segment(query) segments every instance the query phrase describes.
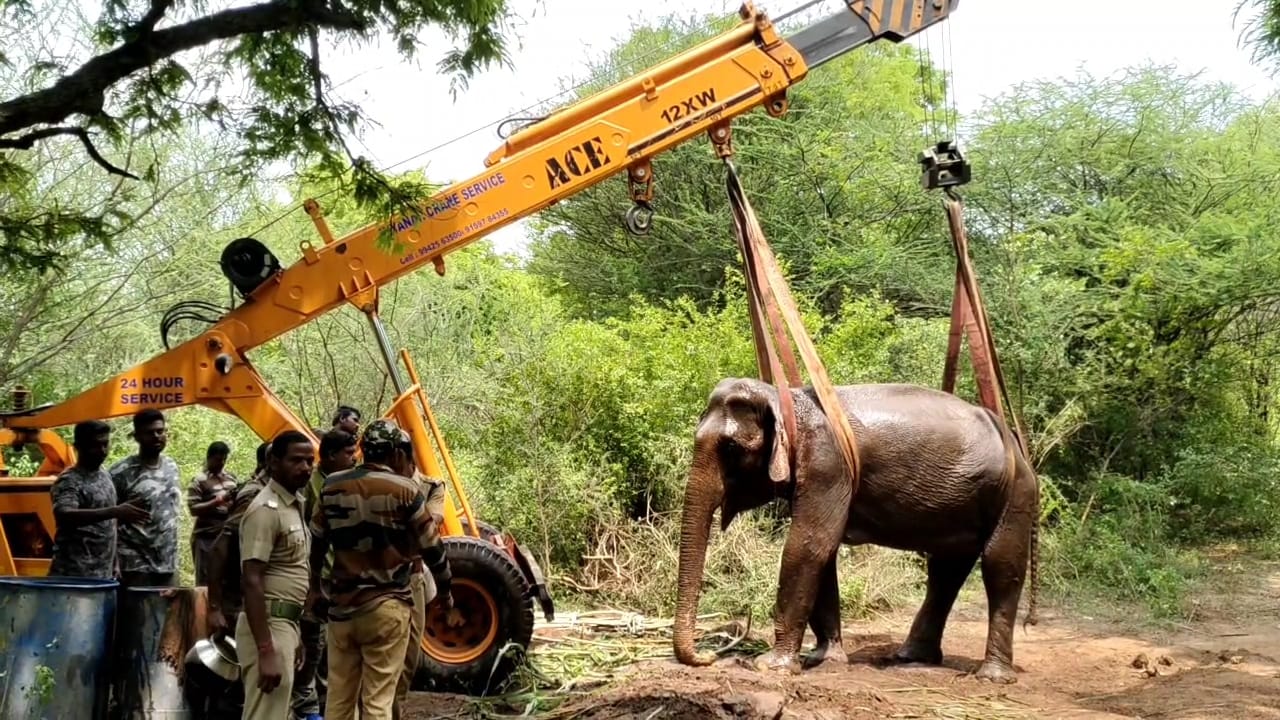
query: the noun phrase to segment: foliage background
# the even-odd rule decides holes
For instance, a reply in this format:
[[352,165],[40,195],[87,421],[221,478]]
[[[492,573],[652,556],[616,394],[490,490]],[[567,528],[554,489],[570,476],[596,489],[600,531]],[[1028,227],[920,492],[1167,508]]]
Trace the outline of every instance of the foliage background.
[[[975,180],[964,189],[977,267],[1017,406],[1028,427],[1045,491],[1043,551],[1053,592],[1144,603],[1163,616],[1182,614],[1181,594],[1199,571],[1197,548],[1221,540],[1266,546],[1277,537],[1277,295],[1280,291],[1280,117],[1275,106],[1161,67],[1138,67],[1111,77],[1078,76],[1017,87],[961,121]],[[484,241],[449,257],[446,277],[424,272],[401,280],[384,294],[384,315],[395,343],[412,351],[475,506],[486,520],[513,532],[537,552],[561,593],[667,613],[673,598],[674,531],[695,423],[711,387],[722,377],[755,374],[745,303],[718,163],[704,142],[696,141],[657,160],[656,227],[645,239],[628,237],[618,220],[626,207],[624,180],[613,179],[541,214],[528,260],[496,255]],[[793,112],[779,121],[755,114],[734,126],[739,168],[835,382],[940,382],[953,268],[940,201],[920,189],[916,155],[946,130],[926,127],[943,80],[908,47],[872,47],[832,63],[793,91]],[[43,402],[63,399],[161,350],[157,319],[175,300],[198,299],[226,305],[229,290],[216,268],[217,252],[233,238],[252,233],[289,264],[314,232],[302,212],[285,213],[306,196],[320,196],[337,234],[373,219],[331,181],[243,182],[220,171],[238,152],[234,142],[193,129],[136,149],[158,159],[155,182],[129,190],[80,158],[74,145],[52,144],[9,158],[25,168],[0,203],[48,206],[55,198],[98,198],[130,221],[108,250],[88,244],[49,273],[14,270],[0,278],[0,387],[23,383]],[[363,318],[345,307],[253,352],[253,361],[279,394],[310,423],[324,427],[339,400],[376,413],[393,397]],[[705,607],[770,611],[782,530],[768,511],[716,533]],[[857,548],[841,568],[844,603],[853,612],[870,611],[918,594],[922,575],[913,556]],[[199,408],[171,412],[170,451],[190,479],[212,439],[231,442],[233,470],[247,475],[258,440],[232,419]],[[706,18],[642,28],[597,64],[601,85],[625,72],[637,57],[696,41]],[[112,459],[128,452],[127,421],[119,421]],[[31,460],[9,452],[9,463],[19,470]]]

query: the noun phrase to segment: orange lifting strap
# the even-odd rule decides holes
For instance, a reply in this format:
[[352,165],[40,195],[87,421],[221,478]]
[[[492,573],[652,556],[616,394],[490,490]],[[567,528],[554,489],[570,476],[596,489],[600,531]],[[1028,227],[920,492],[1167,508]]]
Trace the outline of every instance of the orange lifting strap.
[[1030,460],[1026,438],[1019,419],[1010,400],[971,260],[963,216],[963,201],[952,189],[970,180],[969,166],[953,142],[943,142],[922,154],[920,161],[924,167],[923,184],[926,189],[944,188],[944,204],[956,259],[956,273],[948,345],[943,374],[942,390],[954,394],[961,337],[967,336],[971,359],[980,400],[1006,427],[1005,412],[1006,407],[1014,425],[1011,431],[1025,459]]
[[[825,369],[803,325],[797,307],[738,178],[725,133],[721,138],[712,136],[727,168],[727,189],[734,220],[735,235],[743,257],[757,361],[762,379],[777,386],[785,431],[784,445],[790,447],[797,437],[793,398],[788,389],[803,385],[796,361],[795,352],[785,330],[789,329],[808,373],[820,404],[834,431],[838,446],[851,473],[852,491],[856,495],[859,482],[860,462],[853,429],[839,402]],[[785,483],[790,477],[770,477],[774,482]],[[789,454],[793,464],[797,454],[793,452]]]

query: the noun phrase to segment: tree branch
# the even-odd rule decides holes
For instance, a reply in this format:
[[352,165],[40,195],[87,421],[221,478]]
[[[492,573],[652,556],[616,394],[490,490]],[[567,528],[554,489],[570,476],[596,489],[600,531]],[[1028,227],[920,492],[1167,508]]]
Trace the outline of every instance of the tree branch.
[[138,23],[128,29],[128,38],[132,41],[152,32],[167,11],[172,6],[173,0],[152,0],[147,12]]
[[19,149],[27,150],[33,147],[36,142],[55,136],[68,135],[75,137],[80,140],[88,155],[100,166],[111,174],[132,179],[139,180],[137,176],[113,164],[104,158],[93,144],[86,129],[73,126],[56,126],[36,130],[16,138],[0,138],[0,148]]
[[[291,0],[273,0],[269,2],[221,11],[189,22],[144,34],[86,62],[75,71],[48,87],[0,103],[0,137],[38,125],[61,123],[73,114],[94,114],[103,111],[105,91],[131,74],[178,53],[214,42],[249,34],[298,29],[310,24],[329,28],[360,31],[366,30],[364,21],[352,13],[333,9],[320,2],[295,2]],[[165,4],[166,0],[153,0],[152,9]]]

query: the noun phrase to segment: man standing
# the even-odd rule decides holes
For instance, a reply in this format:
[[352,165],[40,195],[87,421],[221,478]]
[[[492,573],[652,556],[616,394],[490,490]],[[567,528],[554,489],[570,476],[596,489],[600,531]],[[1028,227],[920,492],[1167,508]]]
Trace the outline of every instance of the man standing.
[[397,682],[403,670],[411,615],[410,564],[420,556],[435,577],[439,602],[450,610],[447,621],[453,626],[461,623],[460,614],[452,608],[451,575],[437,527],[426,507],[424,492],[411,479],[393,473],[392,466],[404,467],[413,453],[409,436],[389,420],[378,419],[365,428],[361,444],[364,462],[355,468],[328,477],[312,519],[312,597],[320,598],[321,567],[331,546],[335,559],[326,587],[329,622],[327,632],[329,690],[325,715],[330,718],[352,718],[358,703],[362,720],[390,720]]
[[269,442],[262,442],[258,447],[256,451],[256,464],[255,468],[246,482],[252,482],[259,479],[266,472],[267,458],[267,453],[269,446]]
[[[269,444],[263,441],[256,450],[256,466],[248,480],[237,488],[227,518],[212,547],[209,559],[207,595],[207,625],[211,635],[220,636],[234,630],[234,625],[243,606],[239,544],[241,521],[250,504],[264,486]],[[235,683],[228,692],[212,700],[209,717],[224,720],[241,716],[243,709],[243,683]]]
[[242,608],[242,596],[240,590],[239,530],[241,521],[250,504],[264,486],[269,443],[264,442],[259,445],[256,451],[257,466],[248,480],[237,488],[226,520],[211,548],[209,559],[207,613],[210,632],[216,634],[225,633]]
[[123,523],[146,522],[149,514],[135,504],[117,504],[116,491],[109,474],[101,467],[109,452],[110,427],[102,421],[93,420],[76,424],[73,433],[73,443],[77,458],[77,464],[61,473],[50,489],[56,528],[50,576],[110,579],[115,577],[116,561],[117,521]]
[[317,505],[321,490],[329,476],[353,468],[356,463],[355,459],[358,448],[357,436],[345,430],[336,427],[320,435],[320,463],[310,477],[304,496],[304,516],[309,520]]
[[196,476],[188,487],[187,504],[194,521],[191,540],[191,547],[195,572],[195,585],[208,586],[209,558],[213,545],[221,531],[227,517],[237,489],[237,479],[225,469],[230,449],[224,442],[214,441],[207,449],[204,470]]
[[243,720],[280,720],[288,717],[297,651],[300,639],[299,626],[308,594],[310,536],[302,516],[298,491],[303,489],[312,472],[315,450],[309,437],[295,430],[286,430],[273,439],[268,454],[268,481],[251,503],[241,522],[240,539],[244,609],[236,621],[236,639],[245,696]]
[[117,527],[118,551],[121,587],[142,586],[176,586],[179,503],[181,499],[178,468],[175,462],[163,453],[167,443],[167,428],[165,418],[160,411],[148,408],[133,416],[133,437],[138,445],[138,452],[116,463],[110,470],[118,501],[138,505],[150,513],[148,519]]
[[356,408],[345,405],[339,405],[335,414],[332,420],[331,428],[343,430],[355,436],[359,436],[361,415]]
[[[292,708],[294,720],[314,720],[319,717],[326,695],[325,680],[316,674],[324,646],[324,613],[310,607],[304,615],[300,626],[303,646],[306,654],[302,665],[295,678]],[[357,437],[343,430],[334,428],[320,437],[320,462],[312,474],[305,491],[303,501],[303,518],[310,519],[316,507],[321,489],[329,476],[354,467]],[[322,578],[331,570],[333,554],[328,552],[321,570]]]

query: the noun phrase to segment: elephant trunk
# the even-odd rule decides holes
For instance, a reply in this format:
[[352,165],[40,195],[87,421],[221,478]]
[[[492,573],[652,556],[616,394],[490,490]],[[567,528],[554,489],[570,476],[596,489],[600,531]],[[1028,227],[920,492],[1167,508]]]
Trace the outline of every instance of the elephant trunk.
[[694,458],[685,494],[682,518],[678,574],[678,592],[673,631],[674,653],[678,661],[685,665],[704,666],[714,661],[715,653],[696,653],[694,649],[694,629],[712,518],[715,510],[722,502],[724,490],[723,478],[712,447],[700,447]]

